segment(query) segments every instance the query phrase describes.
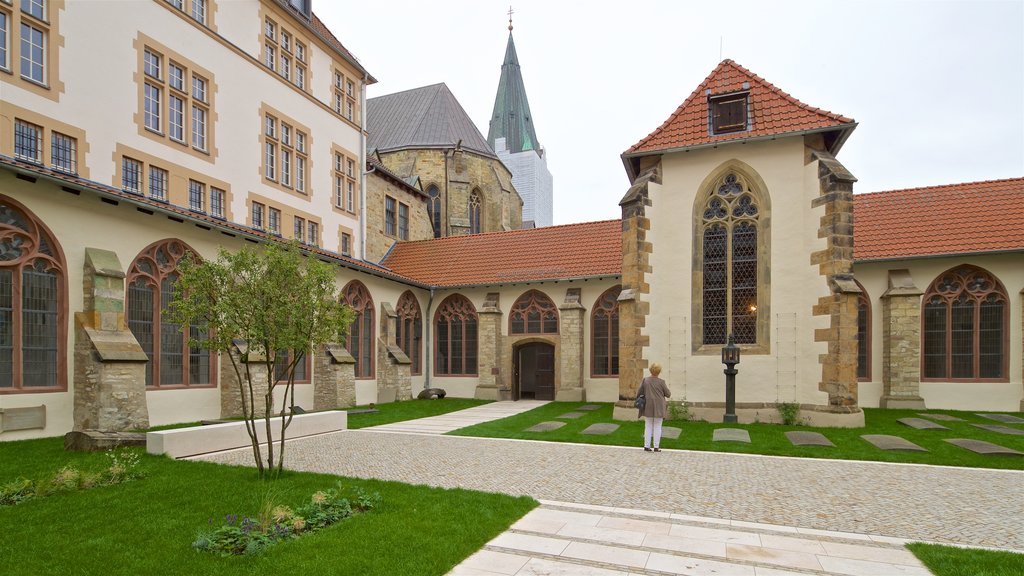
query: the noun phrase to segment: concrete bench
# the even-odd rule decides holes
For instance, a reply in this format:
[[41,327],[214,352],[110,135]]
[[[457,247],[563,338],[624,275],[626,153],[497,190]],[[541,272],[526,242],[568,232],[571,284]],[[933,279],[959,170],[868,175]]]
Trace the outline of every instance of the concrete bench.
[[[251,441],[246,431],[244,421],[233,422],[152,432],[146,434],[147,452],[151,454],[165,454],[175,458],[180,458],[214,452],[251,446]],[[347,413],[343,411],[327,411],[321,412],[295,415],[286,431],[286,437],[290,439],[347,429]],[[258,438],[262,444],[266,441],[265,421],[261,418],[256,421]],[[280,417],[271,419],[273,440],[280,440]]]

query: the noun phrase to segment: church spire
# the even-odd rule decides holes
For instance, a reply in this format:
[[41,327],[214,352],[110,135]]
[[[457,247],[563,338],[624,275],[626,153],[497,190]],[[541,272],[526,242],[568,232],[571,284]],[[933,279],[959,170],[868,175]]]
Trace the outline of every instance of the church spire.
[[530,150],[539,151],[540,147],[534,128],[512,34],[511,8],[509,14],[509,35],[491,120],[489,124],[488,143],[494,148],[496,139],[504,137],[507,150],[512,154]]

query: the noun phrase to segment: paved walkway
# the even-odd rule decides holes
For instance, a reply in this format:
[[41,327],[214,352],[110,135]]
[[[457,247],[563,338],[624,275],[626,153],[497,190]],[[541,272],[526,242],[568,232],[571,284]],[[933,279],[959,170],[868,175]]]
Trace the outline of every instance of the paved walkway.
[[[405,433],[387,433],[370,428],[292,440],[287,464],[291,469],[532,496],[550,503],[535,511],[456,570],[456,574],[481,574],[478,554],[498,553],[516,556],[497,574],[583,573],[606,574],[742,574],[746,576],[797,574],[924,574],[919,565],[894,563],[885,570],[859,563],[890,557],[880,547],[898,551],[902,539],[1024,550],[1024,472],[868,462],[820,460],[669,450],[653,454],[634,448]],[[595,506],[595,518],[575,518],[576,524],[623,530],[610,516],[635,521],[653,513],[660,523],[637,544],[633,536],[610,533],[627,543],[603,540],[604,534],[577,535],[580,527],[542,526],[550,511],[576,505]],[[765,537],[786,534],[823,539],[848,556],[864,556],[865,550],[842,549],[842,545],[861,544],[876,548],[874,560],[830,554],[823,543],[792,542]],[[703,554],[692,552],[693,542],[663,542],[653,549],[647,537],[667,531],[669,536],[706,541]],[[243,450],[204,456],[205,460],[244,465],[251,464],[251,454]],[[818,568],[807,555],[784,565],[740,556],[777,557],[785,550],[814,555]],[[625,564],[574,558],[581,546],[599,558],[633,558]],[[746,535],[728,536],[702,531],[723,523]],[[831,555],[846,560],[826,566]],[[665,560],[663,554],[691,560]],[[569,562],[569,570],[557,567],[558,562]],[[635,565],[645,553],[644,566]],[[508,573],[519,559],[524,563]]]
[[440,435],[458,429],[523,413],[548,403],[548,401],[526,400],[514,401],[495,402],[475,407],[436,416],[376,426],[364,429],[382,432],[414,433]]

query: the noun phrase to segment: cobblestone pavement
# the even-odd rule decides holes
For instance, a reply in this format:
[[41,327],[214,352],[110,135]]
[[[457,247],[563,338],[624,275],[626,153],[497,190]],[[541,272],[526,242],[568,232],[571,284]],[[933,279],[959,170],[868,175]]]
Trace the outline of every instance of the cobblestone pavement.
[[[288,467],[292,469],[444,487],[458,487],[573,503],[621,507],[762,523],[968,545],[1024,550],[1024,472],[981,469],[789,458],[668,450],[654,454],[634,448],[449,436],[376,432],[369,429],[345,431],[289,441]],[[242,450],[203,456],[202,460],[252,465],[251,451]]]

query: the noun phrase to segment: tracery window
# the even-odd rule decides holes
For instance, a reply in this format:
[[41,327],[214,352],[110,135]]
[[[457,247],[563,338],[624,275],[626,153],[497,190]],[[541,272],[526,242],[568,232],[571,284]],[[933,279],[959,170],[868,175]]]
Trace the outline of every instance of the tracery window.
[[58,390],[66,388],[66,283],[63,258],[59,246],[48,229],[20,204],[0,195],[0,392],[37,392]]
[[441,237],[441,202],[439,190],[436,186],[431,185],[428,189],[428,211],[435,239]]
[[476,309],[467,298],[457,293],[446,298],[439,307],[435,316],[436,338],[436,352],[435,375],[449,375],[468,376],[477,374],[477,362],[478,324]]
[[510,334],[557,334],[559,330],[557,308],[553,301],[545,294],[537,290],[529,290],[518,298],[514,304],[509,315],[510,329]]
[[419,304],[415,296],[409,291],[405,291],[399,299],[396,308],[398,322],[397,333],[397,341],[399,346],[411,360],[411,374],[415,375],[422,374],[421,360],[422,316]]
[[857,361],[857,378],[861,381],[870,381],[871,377],[870,364],[871,334],[871,311],[870,300],[866,292],[861,286],[861,291],[858,295],[857,338],[858,342]]
[[757,344],[758,298],[758,260],[760,207],[758,199],[742,179],[735,173],[728,173],[704,202],[701,220],[701,235],[700,252],[703,276],[703,293],[702,344],[725,344],[729,334],[734,334],[736,342],[742,344]]
[[470,228],[470,233],[476,234],[482,232],[481,215],[481,201],[479,192],[475,190],[470,195],[468,205]]
[[927,379],[950,380],[1002,380],[1008,378],[1007,349],[1009,336],[1008,299],[1006,291],[1002,284],[988,272],[975,266],[963,265],[943,273],[929,287],[924,297],[922,344],[923,377]]
[[621,286],[614,286],[602,294],[596,302],[591,313],[592,359],[592,376],[617,376],[619,372],[619,353],[618,349],[619,339],[619,311],[618,298],[621,292]]
[[361,282],[354,280],[346,285],[343,290],[344,301],[356,312],[356,316],[351,325],[346,342],[348,351],[356,361],[355,366],[355,378],[374,378],[374,303],[367,289]]
[[128,326],[149,358],[146,368],[146,386],[151,387],[207,386],[215,384],[214,358],[207,349],[188,347],[189,338],[199,338],[204,329],[201,324],[190,325],[188,334],[181,332],[179,324],[168,321],[163,315],[173,299],[173,287],[179,276],[179,264],[188,255],[198,259],[196,252],[179,240],[170,238],[150,245],[135,258],[128,271],[126,308]]

